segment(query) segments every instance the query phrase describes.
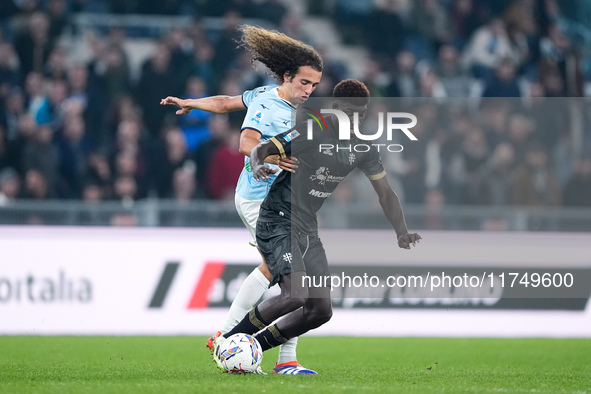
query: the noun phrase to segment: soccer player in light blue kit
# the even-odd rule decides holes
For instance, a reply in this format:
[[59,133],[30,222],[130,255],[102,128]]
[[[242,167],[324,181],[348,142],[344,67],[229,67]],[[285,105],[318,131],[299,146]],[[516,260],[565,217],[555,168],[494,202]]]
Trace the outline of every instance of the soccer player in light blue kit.
[[[160,102],[164,105],[170,104],[182,107],[175,113],[184,115],[194,109],[223,113],[248,108],[241,130],[240,152],[245,155],[245,165],[240,176],[236,190],[235,203],[238,214],[256,242],[255,230],[261,204],[268,192],[279,170],[276,165],[268,180],[259,182],[254,179],[250,165],[251,150],[261,142],[269,139],[290,129],[296,108],[307,100],[320,81],[323,67],[319,54],[311,47],[282,34],[251,26],[241,26],[242,35],[241,43],[251,55],[251,61],[261,61],[271,72],[271,76],[281,85],[277,86],[264,86],[235,97],[221,96],[183,100],[173,97],[167,97]],[[225,323],[219,331],[207,341],[207,346],[213,351],[214,341],[223,339],[223,334],[228,332],[255,306],[269,286],[271,275],[264,261],[246,279],[232,304]],[[296,355],[297,337],[280,346],[279,359],[272,373],[285,374],[316,374],[316,372],[301,366],[297,361]],[[270,156],[265,161],[270,164],[275,164],[288,171],[294,171],[297,166],[294,160],[282,160],[277,156]]]

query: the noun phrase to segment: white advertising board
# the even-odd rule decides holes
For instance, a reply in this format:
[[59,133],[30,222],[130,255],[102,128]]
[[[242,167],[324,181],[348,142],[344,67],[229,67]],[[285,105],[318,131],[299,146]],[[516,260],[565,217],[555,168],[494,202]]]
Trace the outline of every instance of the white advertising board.
[[[31,227],[0,227],[0,335],[209,335],[219,329],[225,317],[228,305],[246,275],[261,260],[258,252],[249,245],[249,235],[244,229],[190,229]],[[591,311],[587,297],[571,308],[563,302],[558,306],[536,299],[533,308],[500,304],[459,302],[452,300],[409,299],[404,302],[393,301],[386,306],[372,304],[375,300],[360,299],[355,302],[341,303],[330,322],[309,335],[396,336],[578,337],[591,337]],[[360,261],[354,250],[343,250],[341,243],[354,244],[347,237],[387,249],[381,256],[391,256],[391,261],[380,261],[377,256],[371,264],[396,266],[460,267],[469,266],[538,268],[591,269],[591,234],[547,234],[424,232],[423,241],[414,251],[398,250],[392,242],[392,232],[385,231],[348,233],[325,231],[321,234],[331,263],[344,266],[356,264]]]

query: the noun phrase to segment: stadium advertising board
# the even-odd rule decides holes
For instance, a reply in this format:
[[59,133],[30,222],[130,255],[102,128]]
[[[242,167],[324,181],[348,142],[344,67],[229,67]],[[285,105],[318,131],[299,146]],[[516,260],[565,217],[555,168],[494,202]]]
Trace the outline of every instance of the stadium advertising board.
[[[396,248],[389,240],[391,231],[346,231],[324,230],[322,236],[331,266],[330,284],[335,286],[332,294],[336,310],[332,320],[312,335],[512,336],[591,337],[591,311],[588,300],[591,287],[590,236],[586,234],[424,232],[421,247],[410,252]],[[145,229],[38,227],[0,227],[0,334],[59,335],[115,334],[120,335],[206,335],[217,330],[243,280],[258,263],[260,256],[248,243],[250,235],[241,229]],[[368,262],[364,248],[380,251]],[[463,248],[457,248],[457,239],[463,239]],[[272,288],[265,297],[277,293]]]

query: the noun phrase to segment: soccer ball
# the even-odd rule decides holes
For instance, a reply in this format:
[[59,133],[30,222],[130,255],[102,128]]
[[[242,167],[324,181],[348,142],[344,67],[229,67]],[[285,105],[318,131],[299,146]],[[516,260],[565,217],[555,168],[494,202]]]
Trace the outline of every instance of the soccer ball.
[[245,334],[239,333],[233,335],[225,340],[221,345],[219,352],[219,358],[226,371],[233,373],[250,373],[255,372],[260,365],[263,357],[262,349],[259,343],[253,336]]

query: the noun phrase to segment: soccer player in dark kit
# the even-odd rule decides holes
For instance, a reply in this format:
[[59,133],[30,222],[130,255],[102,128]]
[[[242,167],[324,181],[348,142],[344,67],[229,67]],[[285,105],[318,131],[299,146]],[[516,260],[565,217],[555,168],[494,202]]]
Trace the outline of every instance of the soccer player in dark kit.
[[[332,315],[330,287],[307,287],[304,283],[304,277],[325,277],[329,275],[326,253],[318,236],[317,212],[342,180],[355,168],[361,169],[371,181],[384,213],[396,232],[399,248],[409,249],[422,239],[417,233],[409,234],[399,199],[389,184],[377,148],[361,153],[345,149],[319,153],[318,146],[343,146],[344,142],[350,145],[362,141],[352,134],[350,141],[339,141],[337,121],[333,116],[326,117],[329,131],[315,132],[313,140],[306,140],[305,127],[297,127],[276,136],[258,145],[250,154],[254,179],[265,180],[272,173],[272,169],[264,164],[264,157],[278,153],[281,157],[296,156],[300,162],[295,173],[282,172],[275,181],[261,206],[256,230],[257,244],[273,276],[271,282],[280,284],[281,294],[263,302],[249,312],[225,337],[238,333],[255,334],[264,351],[279,345],[291,338],[301,335],[328,322]],[[333,90],[334,102],[332,107],[346,113],[353,122],[353,114],[357,112],[359,124],[363,122],[370,97],[367,87],[358,80],[346,80],[339,83]],[[214,350],[214,359],[219,356]],[[318,170],[324,175],[319,178]],[[280,318],[275,324],[269,325]]]

